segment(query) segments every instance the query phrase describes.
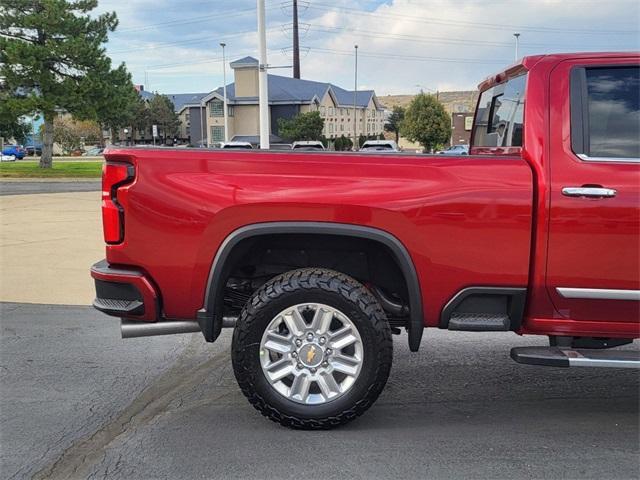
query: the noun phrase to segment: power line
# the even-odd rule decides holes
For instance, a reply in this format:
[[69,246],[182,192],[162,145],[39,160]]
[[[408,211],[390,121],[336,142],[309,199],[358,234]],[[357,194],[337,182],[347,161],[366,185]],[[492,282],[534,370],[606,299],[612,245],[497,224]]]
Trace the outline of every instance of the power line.
[[[198,37],[193,39],[173,42],[166,42],[154,44],[147,46],[139,47],[132,49],[131,48],[120,50],[109,51],[108,54],[125,53],[134,52],[144,50],[149,50],[181,45],[213,42],[220,39],[224,39],[236,37],[249,34],[255,34],[255,29],[245,31],[232,33],[228,34],[218,35],[214,37],[209,36],[207,37]],[[281,31],[281,27],[273,27],[267,31],[277,32],[275,31]]]
[[[161,22],[153,24],[146,24],[142,26],[125,28],[116,30],[113,34],[117,34],[129,32],[149,30],[158,27],[183,25],[204,22],[212,19],[216,19],[240,16],[250,12],[255,12],[256,8],[248,8],[250,9],[239,10],[234,12],[222,13],[219,12],[214,14],[197,16],[198,17],[191,17],[184,19]],[[267,9],[272,10],[277,7],[272,6]]]
[[[344,32],[358,34],[357,37],[364,37],[414,42],[416,43],[435,44],[466,45],[472,46],[495,47],[513,48],[512,42],[502,42],[479,40],[475,39],[445,38],[433,36],[422,36],[379,32],[348,27],[333,27],[315,26],[312,24],[308,24],[308,30],[333,34],[338,34]],[[558,44],[549,44],[521,43],[526,48],[537,48],[556,47]],[[579,48],[586,48],[585,44],[580,44]],[[566,45],[567,49],[572,47]],[[601,46],[596,47],[601,49]]]
[[[437,62],[448,63],[471,64],[496,64],[505,65],[505,60],[484,60],[461,58],[432,57],[412,55],[405,55],[393,53],[371,53],[359,52],[358,55],[364,57],[380,59],[395,59],[415,61]],[[313,52],[328,53],[336,55],[353,56],[353,51],[338,50],[318,47],[305,47],[310,49]]]
[[418,23],[437,24],[452,26],[464,26],[470,28],[480,28],[498,30],[516,30],[536,32],[552,32],[560,34],[594,34],[598,35],[603,34],[609,35],[616,34],[639,34],[640,30],[602,30],[580,29],[573,29],[549,27],[531,27],[523,25],[512,25],[477,22],[458,20],[452,21],[434,17],[426,17],[422,19],[413,16],[400,14],[386,13],[382,14],[352,7],[345,7],[329,5],[318,3],[312,3],[307,8],[322,11],[337,11],[349,14],[366,15],[372,17],[384,19],[396,18]]

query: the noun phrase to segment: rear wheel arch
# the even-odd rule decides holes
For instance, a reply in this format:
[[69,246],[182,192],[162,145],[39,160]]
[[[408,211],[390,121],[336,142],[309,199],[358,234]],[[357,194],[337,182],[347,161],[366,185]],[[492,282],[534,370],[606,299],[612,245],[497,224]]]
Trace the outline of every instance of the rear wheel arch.
[[422,297],[418,275],[412,259],[407,249],[397,237],[381,229],[357,225],[326,222],[267,222],[248,225],[240,228],[228,235],[219,248],[212,263],[207,282],[203,307],[198,313],[198,319],[206,340],[212,342],[217,338],[222,327],[223,305],[223,294],[227,279],[233,266],[243,252],[238,246],[252,240],[256,241],[267,235],[283,235],[310,234],[365,239],[384,246],[394,258],[406,283],[410,312],[408,326],[408,336],[409,346],[412,351],[418,351],[424,327]]

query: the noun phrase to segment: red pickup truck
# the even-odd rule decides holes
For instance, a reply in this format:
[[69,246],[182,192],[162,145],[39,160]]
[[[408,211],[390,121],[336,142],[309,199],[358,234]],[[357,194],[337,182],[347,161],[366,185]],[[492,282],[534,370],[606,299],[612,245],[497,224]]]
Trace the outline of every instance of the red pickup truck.
[[110,148],[105,154],[102,206],[106,259],[91,267],[97,293],[94,307],[122,319],[122,337],[202,331],[206,341],[214,342],[223,327],[233,327],[232,361],[239,386],[252,404],[268,418],[294,428],[330,428],[355,418],[371,406],[385,385],[392,363],[392,335],[406,330],[410,350],[418,350],[425,327],[474,332],[512,331],[520,335],[547,335],[551,346],[513,348],[514,361],[539,365],[633,367],[640,365],[636,350],[608,350],[640,337],[640,54],[632,53],[534,55],[481,83],[469,155],[456,157],[399,154]]

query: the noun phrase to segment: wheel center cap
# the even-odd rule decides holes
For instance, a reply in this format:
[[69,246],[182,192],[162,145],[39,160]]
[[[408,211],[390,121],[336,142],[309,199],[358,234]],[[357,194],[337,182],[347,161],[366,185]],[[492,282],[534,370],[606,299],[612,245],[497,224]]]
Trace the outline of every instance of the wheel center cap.
[[298,353],[298,357],[302,364],[307,367],[316,367],[321,364],[324,354],[322,347],[314,343],[310,343],[305,345],[300,348]]

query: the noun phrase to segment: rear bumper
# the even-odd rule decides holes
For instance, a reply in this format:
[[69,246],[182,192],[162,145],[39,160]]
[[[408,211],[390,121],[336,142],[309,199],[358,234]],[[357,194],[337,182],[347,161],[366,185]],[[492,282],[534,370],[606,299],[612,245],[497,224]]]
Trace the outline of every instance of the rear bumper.
[[90,272],[95,281],[96,297],[92,306],[106,314],[122,318],[140,321],[154,322],[159,320],[160,314],[158,293],[149,278],[140,270],[127,267],[113,267],[103,260],[92,266]]

